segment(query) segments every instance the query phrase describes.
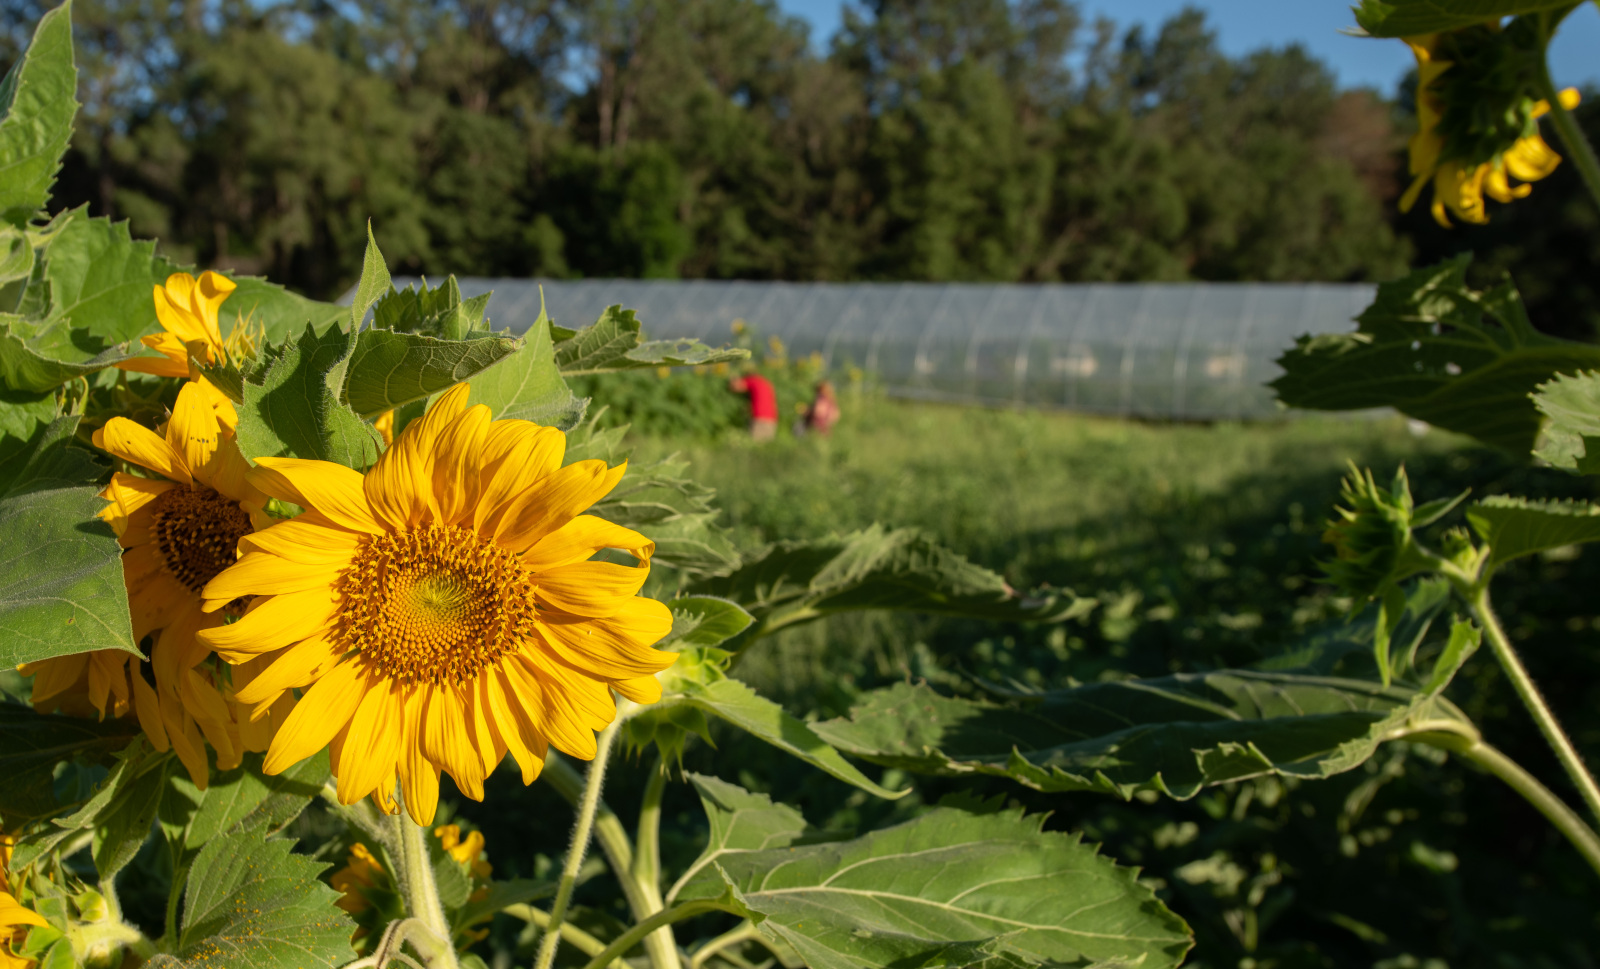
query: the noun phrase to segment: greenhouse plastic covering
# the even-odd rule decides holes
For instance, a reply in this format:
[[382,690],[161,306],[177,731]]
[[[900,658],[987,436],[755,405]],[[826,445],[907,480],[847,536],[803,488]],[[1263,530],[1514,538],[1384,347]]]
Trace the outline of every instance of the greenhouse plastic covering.
[[[832,372],[861,367],[893,395],[960,402],[1050,407],[1138,417],[1200,420],[1262,418],[1282,413],[1266,383],[1281,373],[1274,360],[1302,334],[1345,331],[1373,298],[1375,286],[1358,284],[1178,283],[1170,284],[1042,284],[810,283],[702,281],[457,279],[466,297],[493,290],[488,313],[494,329],[526,330],[540,312],[540,286],[552,320],[573,329],[594,322],[609,304],[635,309],[648,338],[697,338],[716,347],[732,341],[732,322],[743,319],[763,342],[777,336],[792,359],[817,353]],[[396,278],[398,288],[416,280]]]

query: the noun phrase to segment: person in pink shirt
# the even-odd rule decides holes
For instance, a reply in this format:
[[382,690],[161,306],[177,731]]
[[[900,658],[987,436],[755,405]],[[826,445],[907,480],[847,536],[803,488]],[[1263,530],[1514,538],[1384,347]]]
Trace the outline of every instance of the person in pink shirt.
[[778,411],[775,390],[770,381],[757,374],[746,374],[732,379],[729,384],[731,391],[749,396],[750,414],[749,426],[751,437],[759,441],[772,440],[775,436],[778,418]]

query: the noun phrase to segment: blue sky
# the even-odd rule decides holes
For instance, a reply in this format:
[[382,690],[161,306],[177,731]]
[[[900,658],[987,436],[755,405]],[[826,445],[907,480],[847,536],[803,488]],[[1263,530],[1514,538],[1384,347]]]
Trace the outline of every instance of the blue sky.
[[[1226,53],[1240,54],[1265,46],[1279,46],[1298,41],[1334,68],[1343,86],[1373,86],[1389,94],[1411,64],[1411,53],[1398,41],[1380,41],[1343,35],[1339,31],[1355,24],[1347,3],[1331,0],[1216,0],[1194,4],[1205,9]],[[1551,53],[1552,72],[1558,85],[1600,84],[1600,7],[1586,2],[1564,22]],[[1188,4],[1180,0],[1080,0],[1087,19],[1103,14],[1125,26],[1141,22],[1153,28]],[[839,0],[778,0],[783,9],[812,23],[813,43],[823,49],[840,22]]]

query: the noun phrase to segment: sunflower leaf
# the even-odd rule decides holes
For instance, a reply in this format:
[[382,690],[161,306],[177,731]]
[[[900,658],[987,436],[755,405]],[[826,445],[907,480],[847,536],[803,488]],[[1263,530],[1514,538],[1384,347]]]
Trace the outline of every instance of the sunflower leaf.
[[65,3],[41,17],[29,45],[0,84],[0,219],[18,226],[26,224],[46,203],[71,137],[73,120],[78,106],[75,96],[77,73],[74,62],[70,3]]
[[214,773],[206,789],[201,791],[183,777],[173,781],[181,796],[167,798],[162,811],[163,824],[175,827],[184,862],[213,838],[259,826],[270,836],[292,821],[317,796],[330,773],[325,749],[277,775],[267,775],[262,771],[263,754],[247,753],[240,767]]
[[456,278],[452,275],[439,287],[429,288],[424,281],[420,286],[409,285],[403,290],[392,290],[379,299],[373,308],[373,327],[405,333],[418,333],[446,340],[460,340],[474,330],[486,330],[485,313],[491,293],[485,293],[471,299],[463,299]]
[[1271,384],[1285,405],[1331,411],[1392,407],[1413,418],[1468,435],[1520,455],[1533,449],[1541,418],[1528,394],[1557,374],[1600,368],[1600,347],[1548,337],[1532,329],[1515,288],[1508,281],[1484,293],[1467,288],[1464,274],[1471,255],[1464,256],[1380,285],[1374,303],[1360,315],[1355,332],[1304,336],[1278,361],[1286,373]]
[[708,683],[680,682],[682,691],[677,700],[727,722],[842,781],[882,798],[893,799],[903,796],[909,791],[891,791],[870,780],[803,722],[789,714],[778,704],[761,696],[744,683],[733,679],[717,678]]
[[569,431],[581,422],[588,400],[575,397],[567,386],[557,366],[551,341],[549,320],[542,307],[540,315],[524,334],[521,348],[469,380],[472,402],[488,405],[495,419],[523,419]]
[[1600,506],[1585,502],[1569,501],[1540,501],[1508,496],[1492,496],[1468,508],[1467,517],[1473,528],[1491,548],[1487,567],[1493,568],[1509,560],[1558,547],[1600,541]]
[[237,435],[241,449],[248,457],[285,456],[333,461],[353,468],[363,468],[375,461],[381,441],[376,431],[338,398],[352,342],[350,335],[335,327],[319,333],[310,325],[295,343],[269,349],[262,363],[244,380]]
[[202,849],[191,868],[184,894],[182,926],[172,954],[160,953],[145,964],[152,969],[196,969],[223,964],[231,969],[301,969],[308,966],[339,966],[355,957],[349,941],[355,923],[332,903],[340,896],[317,877],[329,866],[292,852],[293,841],[270,837],[259,827],[214,838]]
[[473,376],[517,351],[521,341],[506,336],[490,335],[465,340],[443,339],[419,333],[406,333],[368,327],[358,335],[345,380],[343,400],[359,415],[370,418],[412,401],[425,399]]
[[693,647],[716,647],[745,630],[755,619],[740,606],[729,600],[708,596],[682,596],[666,602],[673,615],[672,629],[655,648],[681,650]]
[[1426,691],[1359,680],[1276,672],[1226,670],[1129,681],[1095,683],[1039,695],[1030,703],[1008,705],[942,696],[924,684],[900,684],[867,694],[849,716],[812,725],[818,735],[849,754],[889,767],[927,774],[987,774],[1007,777],[1038,791],[1099,791],[1127,798],[1144,789],[1187,800],[1211,784],[1274,773],[1298,778],[1323,778],[1361,765],[1383,741],[1412,724],[1430,723],[1475,736],[1475,729],[1458,710],[1437,695],[1468,651],[1464,642],[1451,651],[1449,664],[1435,669]]
[[1548,418],[1536,455],[1553,465],[1585,474],[1600,474],[1600,372],[1590,371],[1572,376],[1560,375],[1550,382],[1540,385],[1534,396],[1534,405]]
[[134,641],[121,564],[121,549],[110,527],[95,516],[106,506],[93,483],[104,471],[90,453],[72,445],[78,417],[61,417],[43,429],[23,466],[0,499],[0,532],[8,536],[0,560],[0,668],[98,649],[117,649],[139,655]]
[[713,348],[692,339],[645,341],[635,312],[619,306],[609,306],[596,323],[576,331],[562,328],[556,333],[555,358],[563,375],[574,376],[638,369],[737,362],[749,359],[749,351],[737,348]]
[[1397,38],[1458,29],[1488,22],[1498,23],[1502,18],[1571,6],[1570,0],[1362,0],[1354,10],[1358,26],[1374,37]]
[[937,544],[917,529],[887,530],[876,524],[863,531],[816,540],[778,543],[746,557],[741,566],[726,576],[703,579],[693,584],[692,591],[738,601],[757,621],[739,642],[746,645],[758,636],[837,612],[876,609],[935,613],[1001,621],[1058,622],[1086,614],[1096,603],[1063,589],[1022,596],[996,574]]
[[1077,965],[1118,961],[1154,969],[1177,966],[1193,943],[1189,928],[1138,881],[1135,869],[1119,867],[1074,834],[1042,831],[1044,817],[984,804],[939,807],[913,820],[848,841],[726,852],[681,888],[678,901],[703,900],[752,919],[765,937],[790,945],[812,969],[856,969],[863,966],[971,966]]
[[[95,768],[111,763],[115,752],[127,748],[138,730],[137,724],[124,720],[110,720],[103,723],[80,718],[41,714],[19,705],[0,702],[0,775],[7,779],[0,787],[0,816],[5,819],[7,830],[78,808],[107,790],[104,782],[96,792],[81,791],[75,786],[63,789],[56,776],[63,761]],[[28,862],[27,839],[17,849],[20,857],[15,866],[19,869]]]

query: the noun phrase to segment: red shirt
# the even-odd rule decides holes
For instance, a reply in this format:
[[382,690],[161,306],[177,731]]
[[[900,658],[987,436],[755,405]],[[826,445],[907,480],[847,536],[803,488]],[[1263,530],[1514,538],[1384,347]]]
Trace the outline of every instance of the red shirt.
[[775,391],[771,383],[761,376],[752,374],[744,377],[745,387],[750,399],[751,420],[777,420],[778,414]]

